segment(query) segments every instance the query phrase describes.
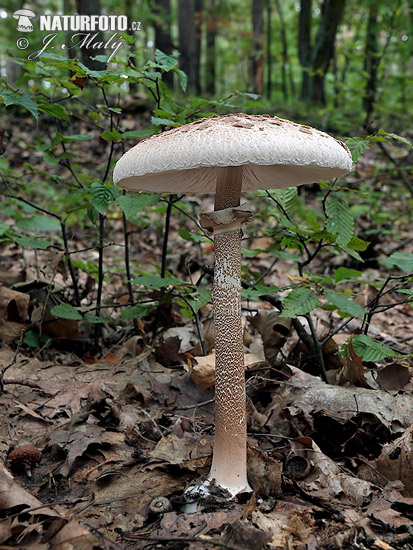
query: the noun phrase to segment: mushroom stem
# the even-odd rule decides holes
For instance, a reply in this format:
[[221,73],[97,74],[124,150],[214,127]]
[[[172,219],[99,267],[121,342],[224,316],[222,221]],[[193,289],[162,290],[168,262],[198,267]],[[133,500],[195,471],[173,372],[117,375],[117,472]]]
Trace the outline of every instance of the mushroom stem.
[[[241,241],[242,233],[240,221],[237,227],[215,229],[215,265],[213,289],[213,298],[216,362],[215,403],[215,439],[212,465],[209,478],[214,480],[220,486],[227,489],[232,495],[250,489],[247,479],[246,454],[246,400],[241,305]],[[242,167],[219,168],[215,202],[215,211],[239,206],[240,202],[242,175]]]

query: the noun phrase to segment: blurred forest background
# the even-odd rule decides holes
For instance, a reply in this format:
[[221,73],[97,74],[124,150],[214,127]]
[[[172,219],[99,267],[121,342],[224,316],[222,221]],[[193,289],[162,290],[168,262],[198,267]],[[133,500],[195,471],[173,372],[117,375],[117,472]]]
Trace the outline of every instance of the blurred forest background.
[[[187,91],[191,94],[206,97],[222,98],[235,90],[260,94],[268,108],[285,110],[305,115],[308,102],[325,108],[331,119],[345,131],[361,123],[368,124],[374,112],[374,120],[385,120],[401,126],[408,122],[412,101],[412,44],[413,6],[409,0],[396,0],[392,2],[366,0],[362,2],[343,0],[318,2],[311,0],[296,1],[258,0],[247,2],[208,0],[172,0],[111,2],[98,0],[47,2],[29,6],[37,14],[88,14],[127,15],[129,22],[140,21],[140,31],[128,30],[128,46],[115,55],[113,62],[123,61],[131,49],[139,53],[131,63],[152,59],[156,48],[168,55],[179,54],[179,67],[188,77]],[[5,1],[1,13],[1,72],[13,84],[25,73],[18,59],[23,53],[14,46],[20,35],[10,17],[17,7],[15,3]],[[104,63],[89,58],[111,53],[99,47],[77,49],[70,46],[70,32],[58,38],[67,41],[69,57],[79,57],[90,69],[103,69]],[[40,49],[45,33],[38,33],[34,19],[35,33],[30,35],[31,43],[28,54]],[[171,87],[178,88],[177,79],[168,73],[163,80]],[[139,87],[125,82],[121,88],[134,94]],[[106,31],[106,37],[100,32],[95,41],[105,43],[112,34]]]
[[[155,0],[68,0],[25,3],[4,0],[0,7],[0,405],[3,420],[0,431],[0,486],[3,527],[1,543],[13,547],[57,549],[75,537],[80,548],[189,548],[216,547],[243,549],[241,538],[254,550],[286,548],[373,548],[411,550],[413,492],[412,453],[413,193],[412,162],[413,66],[413,0]],[[200,118],[236,112],[277,116],[319,128],[346,142],[353,156],[354,170],[344,178],[302,187],[244,194],[255,216],[244,234],[242,276],[248,406],[249,478],[260,499],[234,504],[229,512],[221,501],[206,514],[184,514],[179,499],[187,483],[208,471],[213,431],[214,340],[212,314],[213,239],[198,224],[199,213],[213,208],[212,197],[126,193],[112,184],[112,170],[119,157],[139,140]],[[128,16],[125,31],[39,30],[39,16],[76,15]],[[32,479],[10,453],[21,438],[31,443]],[[15,10],[28,9],[33,32],[21,32]],[[40,516],[35,513],[44,502],[51,506]],[[162,495],[161,516],[154,501]],[[6,466],[17,475],[11,482]]]

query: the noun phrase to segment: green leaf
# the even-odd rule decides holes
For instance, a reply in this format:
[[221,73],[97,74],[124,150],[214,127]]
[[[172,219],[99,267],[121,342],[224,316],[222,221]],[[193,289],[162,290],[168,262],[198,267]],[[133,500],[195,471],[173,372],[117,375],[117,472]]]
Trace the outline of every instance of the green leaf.
[[98,182],[94,182],[91,186],[91,198],[90,203],[97,212],[103,215],[107,210],[110,199],[114,197],[116,190],[114,187],[110,188]]
[[23,235],[12,235],[12,240],[23,247],[29,248],[40,249],[45,249],[53,244],[49,241],[34,237],[33,238]]
[[325,297],[327,301],[337,307],[340,312],[345,313],[353,317],[363,317],[365,312],[363,308],[357,303],[350,300],[343,294],[337,292],[333,290],[325,290]]
[[365,241],[355,236],[353,236],[347,246],[351,249],[357,251],[365,251],[371,243],[369,241]]
[[147,128],[149,129],[136,130],[132,130],[128,131],[122,133],[122,139],[142,139],[147,138],[151,136],[155,133],[155,129],[151,128]]
[[60,304],[55,306],[50,310],[51,314],[57,317],[65,319],[77,320],[81,320],[82,316],[76,308],[69,304],[65,303]]
[[370,139],[354,137],[355,138],[350,138],[345,141],[346,144],[350,150],[352,155],[352,159],[355,164],[364,152],[371,144],[371,140]]
[[36,215],[29,218],[24,218],[20,220],[16,223],[16,226],[22,229],[29,231],[44,232],[53,231],[57,231],[61,229],[60,221],[51,216],[43,215]]
[[242,289],[242,295],[243,299],[254,301],[259,301],[262,296],[268,294],[273,294],[279,291],[278,287],[274,285],[267,286],[263,285],[258,285],[254,288]]
[[38,105],[39,110],[52,116],[55,118],[70,121],[70,118],[66,110],[62,105],[55,103],[42,103]]
[[261,96],[258,94],[246,92],[238,92],[237,95],[242,97],[246,97],[253,100],[257,100],[260,99]]
[[126,218],[129,219],[148,206],[151,206],[157,203],[159,199],[159,196],[155,194],[140,194],[130,194],[118,196],[116,200],[120,206],[124,213]]
[[204,285],[197,287],[195,292],[190,295],[190,297],[186,298],[196,314],[200,308],[204,306],[211,301],[211,291],[207,289],[208,288]]
[[185,92],[187,88],[187,76],[185,72],[175,67],[173,70],[174,73],[177,74],[180,86],[183,92],[184,91]]
[[148,287],[148,288],[157,289],[165,287],[172,285],[173,286],[177,286],[186,285],[188,284],[174,277],[167,277],[163,278],[159,276],[140,276],[133,279],[132,282],[133,283]]
[[292,215],[294,211],[295,202],[298,194],[297,187],[292,187],[288,188],[280,189],[275,189],[270,192],[271,196],[273,196],[281,205],[286,212],[288,216]]
[[39,334],[32,330],[28,330],[25,334],[23,341],[26,345],[32,348],[38,348],[40,347],[40,343]]
[[103,317],[90,314],[85,314],[84,318],[88,321],[95,324],[104,323],[110,321],[110,319],[109,318],[105,318]]
[[320,302],[312,289],[306,288],[295,288],[283,301],[283,310],[279,317],[294,318],[300,315],[304,315],[316,308],[320,306]]
[[333,270],[335,283],[337,284],[344,281],[352,280],[352,279],[360,277],[362,274],[362,272],[357,270],[342,267]]
[[92,139],[90,135],[76,134],[74,135],[66,135],[62,136],[62,141],[66,143],[69,143],[79,141],[84,141]]
[[178,122],[177,124],[175,121],[168,119],[156,117],[152,117],[151,122],[152,120],[152,124],[157,125],[174,126],[178,126]]
[[103,132],[100,135],[101,138],[109,142],[118,141],[122,139],[122,135],[119,131],[115,130],[110,131],[108,129]]
[[176,55],[168,55],[163,52],[160,50],[156,49],[155,52],[155,59],[162,67],[165,71],[169,71],[174,68],[177,64],[178,60]]
[[397,357],[397,354],[388,346],[376,342],[368,336],[363,334],[358,335],[354,335],[352,342],[353,348],[355,353],[359,356],[365,361],[373,362],[380,361],[387,357]]
[[180,228],[179,231],[179,235],[184,239],[191,242],[198,242],[196,243],[202,242],[205,240],[205,236],[201,235],[191,232],[184,228]]
[[126,307],[122,312],[120,318],[123,319],[132,319],[145,316],[146,315],[153,309],[153,306],[151,306],[147,304],[138,304],[134,306]]
[[354,219],[348,206],[343,202],[333,197],[326,203],[326,211],[328,218],[326,227],[329,232],[337,236],[336,242],[340,245],[347,245],[352,239],[354,232]]
[[403,137],[393,133],[389,133],[385,131],[382,129],[380,129],[377,133],[377,135],[388,137],[390,137],[407,145],[410,147],[412,147],[413,146],[411,142],[407,139]]
[[29,111],[37,121],[39,116],[38,109],[38,105],[27,92],[20,94],[17,92],[11,92],[7,90],[0,90],[0,97],[3,99],[5,106],[16,105],[23,107]]
[[387,261],[392,265],[396,265],[398,267],[403,271],[408,273],[413,271],[413,253],[402,253],[396,252],[389,257]]
[[91,222],[94,224],[96,223],[99,213],[94,207],[92,203],[90,201],[87,205],[87,214]]

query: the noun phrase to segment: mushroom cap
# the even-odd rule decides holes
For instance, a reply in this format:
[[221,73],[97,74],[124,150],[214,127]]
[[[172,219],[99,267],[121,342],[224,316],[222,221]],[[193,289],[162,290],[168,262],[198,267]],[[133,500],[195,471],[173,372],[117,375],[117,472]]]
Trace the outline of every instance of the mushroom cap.
[[177,193],[215,193],[217,177],[220,167],[243,166],[242,177],[242,191],[290,187],[322,180],[328,180],[348,173],[352,168],[351,153],[344,143],[318,130],[283,119],[266,115],[249,115],[241,113],[200,119],[141,141],[122,156],[115,167],[113,177],[115,184],[130,190]]
[[17,19],[22,16],[26,16],[30,18],[34,18],[35,17],[35,13],[33,11],[26,9],[21,9],[14,12],[13,15],[14,18]]

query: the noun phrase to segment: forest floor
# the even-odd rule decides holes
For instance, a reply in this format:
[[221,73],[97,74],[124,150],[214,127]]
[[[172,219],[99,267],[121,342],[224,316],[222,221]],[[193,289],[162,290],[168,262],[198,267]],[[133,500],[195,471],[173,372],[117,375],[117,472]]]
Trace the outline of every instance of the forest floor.
[[[183,316],[174,301],[167,301],[159,312],[137,320],[137,334],[130,321],[120,320],[113,303],[127,304],[128,298],[124,274],[119,270],[122,222],[114,216],[108,219],[106,241],[116,244],[105,250],[104,304],[111,313],[111,321],[103,324],[100,352],[92,351],[95,325],[81,321],[57,319],[47,314],[51,297],[68,300],[71,282],[53,250],[35,250],[2,244],[0,279],[0,362],[3,390],[0,400],[0,511],[0,548],[49,549],[145,549],[189,550],[363,549],[404,550],[413,549],[413,401],[412,362],[406,358],[363,364],[360,358],[335,355],[342,343],[360,327],[354,320],[334,336],[324,350],[329,384],[322,381],[309,353],[294,331],[286,337],[276,325],[277,314],[269,302],[245,302],[245,346],[248,422],[248,477],[254,492],[230,501],[218,493],[189,513],[184,496],[184,489],[208,476],[213,442],[214,408],[213,399],[214,365],[211,305],[199,310],[207,356],[202,356],[195,323]],[[213,264],[213,245],[188,243],[179,236],[180,220],[172,216],[167,269],[177,277],[196,280],[203,266]],[[406,354],[412,351],[413,308],[408,303],[373,316],[369,333]],[[145,270],[160,263],[162,248],[162,224],[159,233],[159,214],[154,214],[152,226],[135,228],[130,245],[134,264]],[[52,346],[36,349],[23,344],[17,335],[26,327],[35,327],[52,337]],[[292,261],[280,259],[264,281],[281,286],[296,272]],[[385,238],[376,244],[376,259],[412,238],[412,227],[399,226],[398,241]],[[339,323],[336,312],[318,309],[313,316],[320,339]],[[373,151],[360,162],[357,178],[370,178],[375,186],[383,185],[371,165],[375,160]],[[321,254],[313,271],[338,268],[342,259]],[[271,268],[272,258],[263,253],[249,260],[260,274]],[[79,270],[80,289],[89,289],[85,301],[93,302],[94,279]],[[79,250],[91,247],[90,233],[79,229],[73,243]],[[245,248],[266,248],[268,236],[246,237]],[[375,291],[367,284],[360,287],[357,299],[363,306]],[[379,276],[383,264],[373,262],[362,272]],[[210,197],[195,207],[203,212],[212,206]],[[96,261],[97,253],[92,247],[81,259]],[[157,339],[151,339],[156,317],[159,325]],[[3,222],[14,223],[3,213]],[[253,222],[256,235],[260,222]],[[305,200],[315,201],[310,192]]]

